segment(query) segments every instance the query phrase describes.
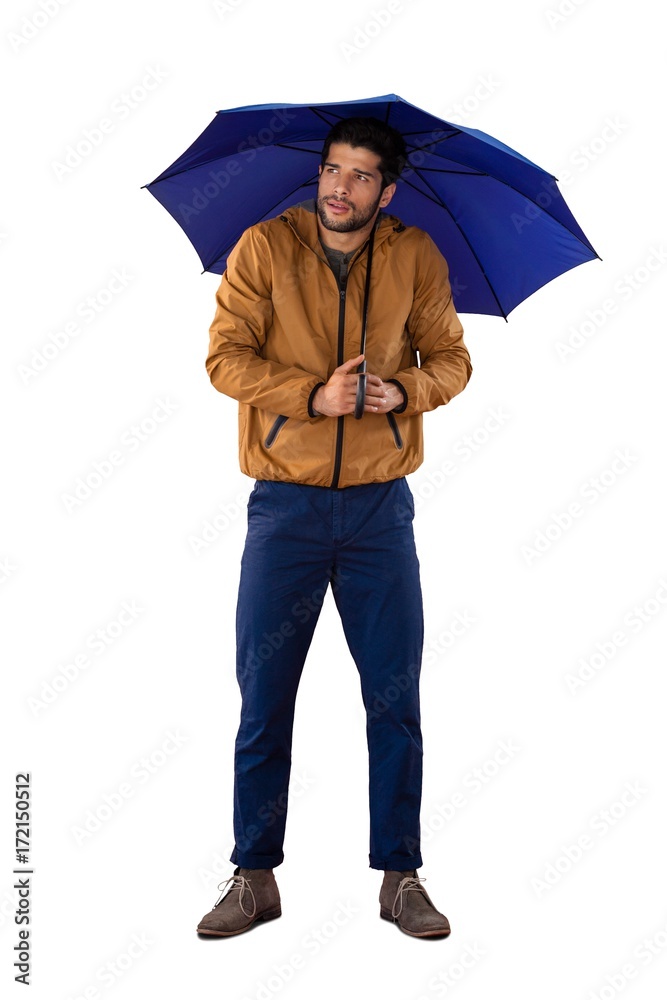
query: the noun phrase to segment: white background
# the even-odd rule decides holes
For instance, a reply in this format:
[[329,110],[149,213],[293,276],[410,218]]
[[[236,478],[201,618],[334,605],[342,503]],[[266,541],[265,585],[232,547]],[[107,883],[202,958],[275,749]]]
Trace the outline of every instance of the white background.
[[[664,683],[667,582],[664,519],[664,247],[662,53],[649,2],[558,1],[454,3],[402,0],[378,30],[388,3],[203,2],[14,2],[3,5],[3,201],[0,220],[3,283],[1,607],[4,625],[1,912],[2,980],[14,977],[13,786],[16,771],[33,772],[32,995],[37,998],[218,996],[238,1000],[272,997],[486,998],[501,989],[519,998],[657,997],[667,982]],[[434,943],[412,939],[378,918],[379,873],[369,869],[364,722],[357,678],[328,595],[299,693],[294,748],[295,783],[280,881],[284,917],[237,938],[200,941],[194,929],[234,867],[230,864],[232,755],[240,702],[234,674],[234,611],[249,481],[237,470],[236,403],[213,390],[204,368],[218,276],[204,274],[187,238],[143,186],[175,159],[222,108],[265,102],[325,102],[387,93],[496,136],[559,177],[566,200],[601,257],[555,280],[517,308],[508,320],[463,316],[474,372],[465,393],[425,419],[426,463],[410,480],[418,507],[415,525],[425,592],[427,651],[422,680],[425,774],[422,818],[425,886],[453,924],[452,937]],[[64,498],[116,449],[124,460],[86,499],[68,510]],[[56,164],[105,117],[113,126],[91,153],[59,177]],[[132,428],[148,418],[166,400],[169,413],[139,444]],[[73,322],[77,330],[38,372],[38,357]],[[220,530],[197,554],[192,542],[216,518]],[[587,680],[574,689],[566,682],[597,654]],[[105,304],[114,270],[125,274],[126,285]],[[99,628],[112,640],[97,653],[90,640]],[[90,322],[81,310],[90,295],[101,309]],[[580,346],[563,358],[557,349],[575,334]],[[457,471],[445,479],[437,474],[449,459]],[[97,830],[80,833],[98,811]]]

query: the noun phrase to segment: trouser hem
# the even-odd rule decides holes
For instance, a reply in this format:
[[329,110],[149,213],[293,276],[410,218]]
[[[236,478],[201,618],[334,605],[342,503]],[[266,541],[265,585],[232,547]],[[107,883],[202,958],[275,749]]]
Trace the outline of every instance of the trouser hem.
[[234,849],[230,857],[230,861],[234,864],[239,867],[251,869],[272,869],[280,865],[284,859],[283,851],[272,855],[255,855]]
[[379,859],[369,855],[369,866],[373,869],[385,871],[401,871],[419,868],[423,866],[422,854],[418,853],[408,857],[403,856],[399,857],[395,856],[391,856],[387,859]]

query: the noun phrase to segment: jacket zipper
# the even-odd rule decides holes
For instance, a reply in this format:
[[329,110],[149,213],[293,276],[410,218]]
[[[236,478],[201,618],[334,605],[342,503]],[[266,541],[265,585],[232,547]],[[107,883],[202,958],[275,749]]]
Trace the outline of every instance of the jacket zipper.
[[[345,272],[341,272],[341,286],[339,290],[339,310],[337,367],[344,363],[344,335],[346,287],[349,270],[354,262],[360,258],[368,242],[367,240],[350,262],[350,267]],[[331,488],[338,488],[342,461],[343,434],[344,424],[344,416],[338,416],[337,421],[337,429],[334,466]],[[321,255],[305,242],[292,223],[286,216],[282,215],[281,220],[287,223],[294,234],[301,244],[315,254],[326,266],[329,271],[331,270],[327,259]],[[275,440],[275,433],[271,441]]]
[[[346,289],[348,269],[341,268],[339,295],[338,345],[337,360],[337,366],[344,364],[344,337],[345,315]],[[332,488],[338,488],[342,461],[342,453],[344,426],[344,416],[337,417],[337,430],[335,454],[334,469],[332,481]]]

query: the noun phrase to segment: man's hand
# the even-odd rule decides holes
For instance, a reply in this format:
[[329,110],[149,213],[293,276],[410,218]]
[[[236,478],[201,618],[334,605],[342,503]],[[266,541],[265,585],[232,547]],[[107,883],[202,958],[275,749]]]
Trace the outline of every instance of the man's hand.
[[[337,416],[353,413],[355,408],[358,374],[351,371],[364,360],[364,354],[344,363],[335,369],[328,382],[317,390],[312,401],[312,409],[316,415]],[[366,390],[364,412],[388,412],[403,403],[403,395],[398,387],[393,383],[385,383],[377,376],[366,372]]]

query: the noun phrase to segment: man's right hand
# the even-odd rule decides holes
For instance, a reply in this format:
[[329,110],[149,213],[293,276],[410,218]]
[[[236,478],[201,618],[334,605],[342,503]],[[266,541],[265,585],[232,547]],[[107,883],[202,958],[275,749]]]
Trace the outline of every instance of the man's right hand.
[[[355,412],[358,374],[350,374],[364,359],[363,354],[344,363],[335,369],[327,383],[319,388],[313,398],[311,406],[315,414],[335,417]],[[367,386],[365,411],[376,412],[382,408],[382,397],[387,395],[382,380],[377,376],[367,373],[366,378]],[[371,401],[369,397],[377,397]]]

